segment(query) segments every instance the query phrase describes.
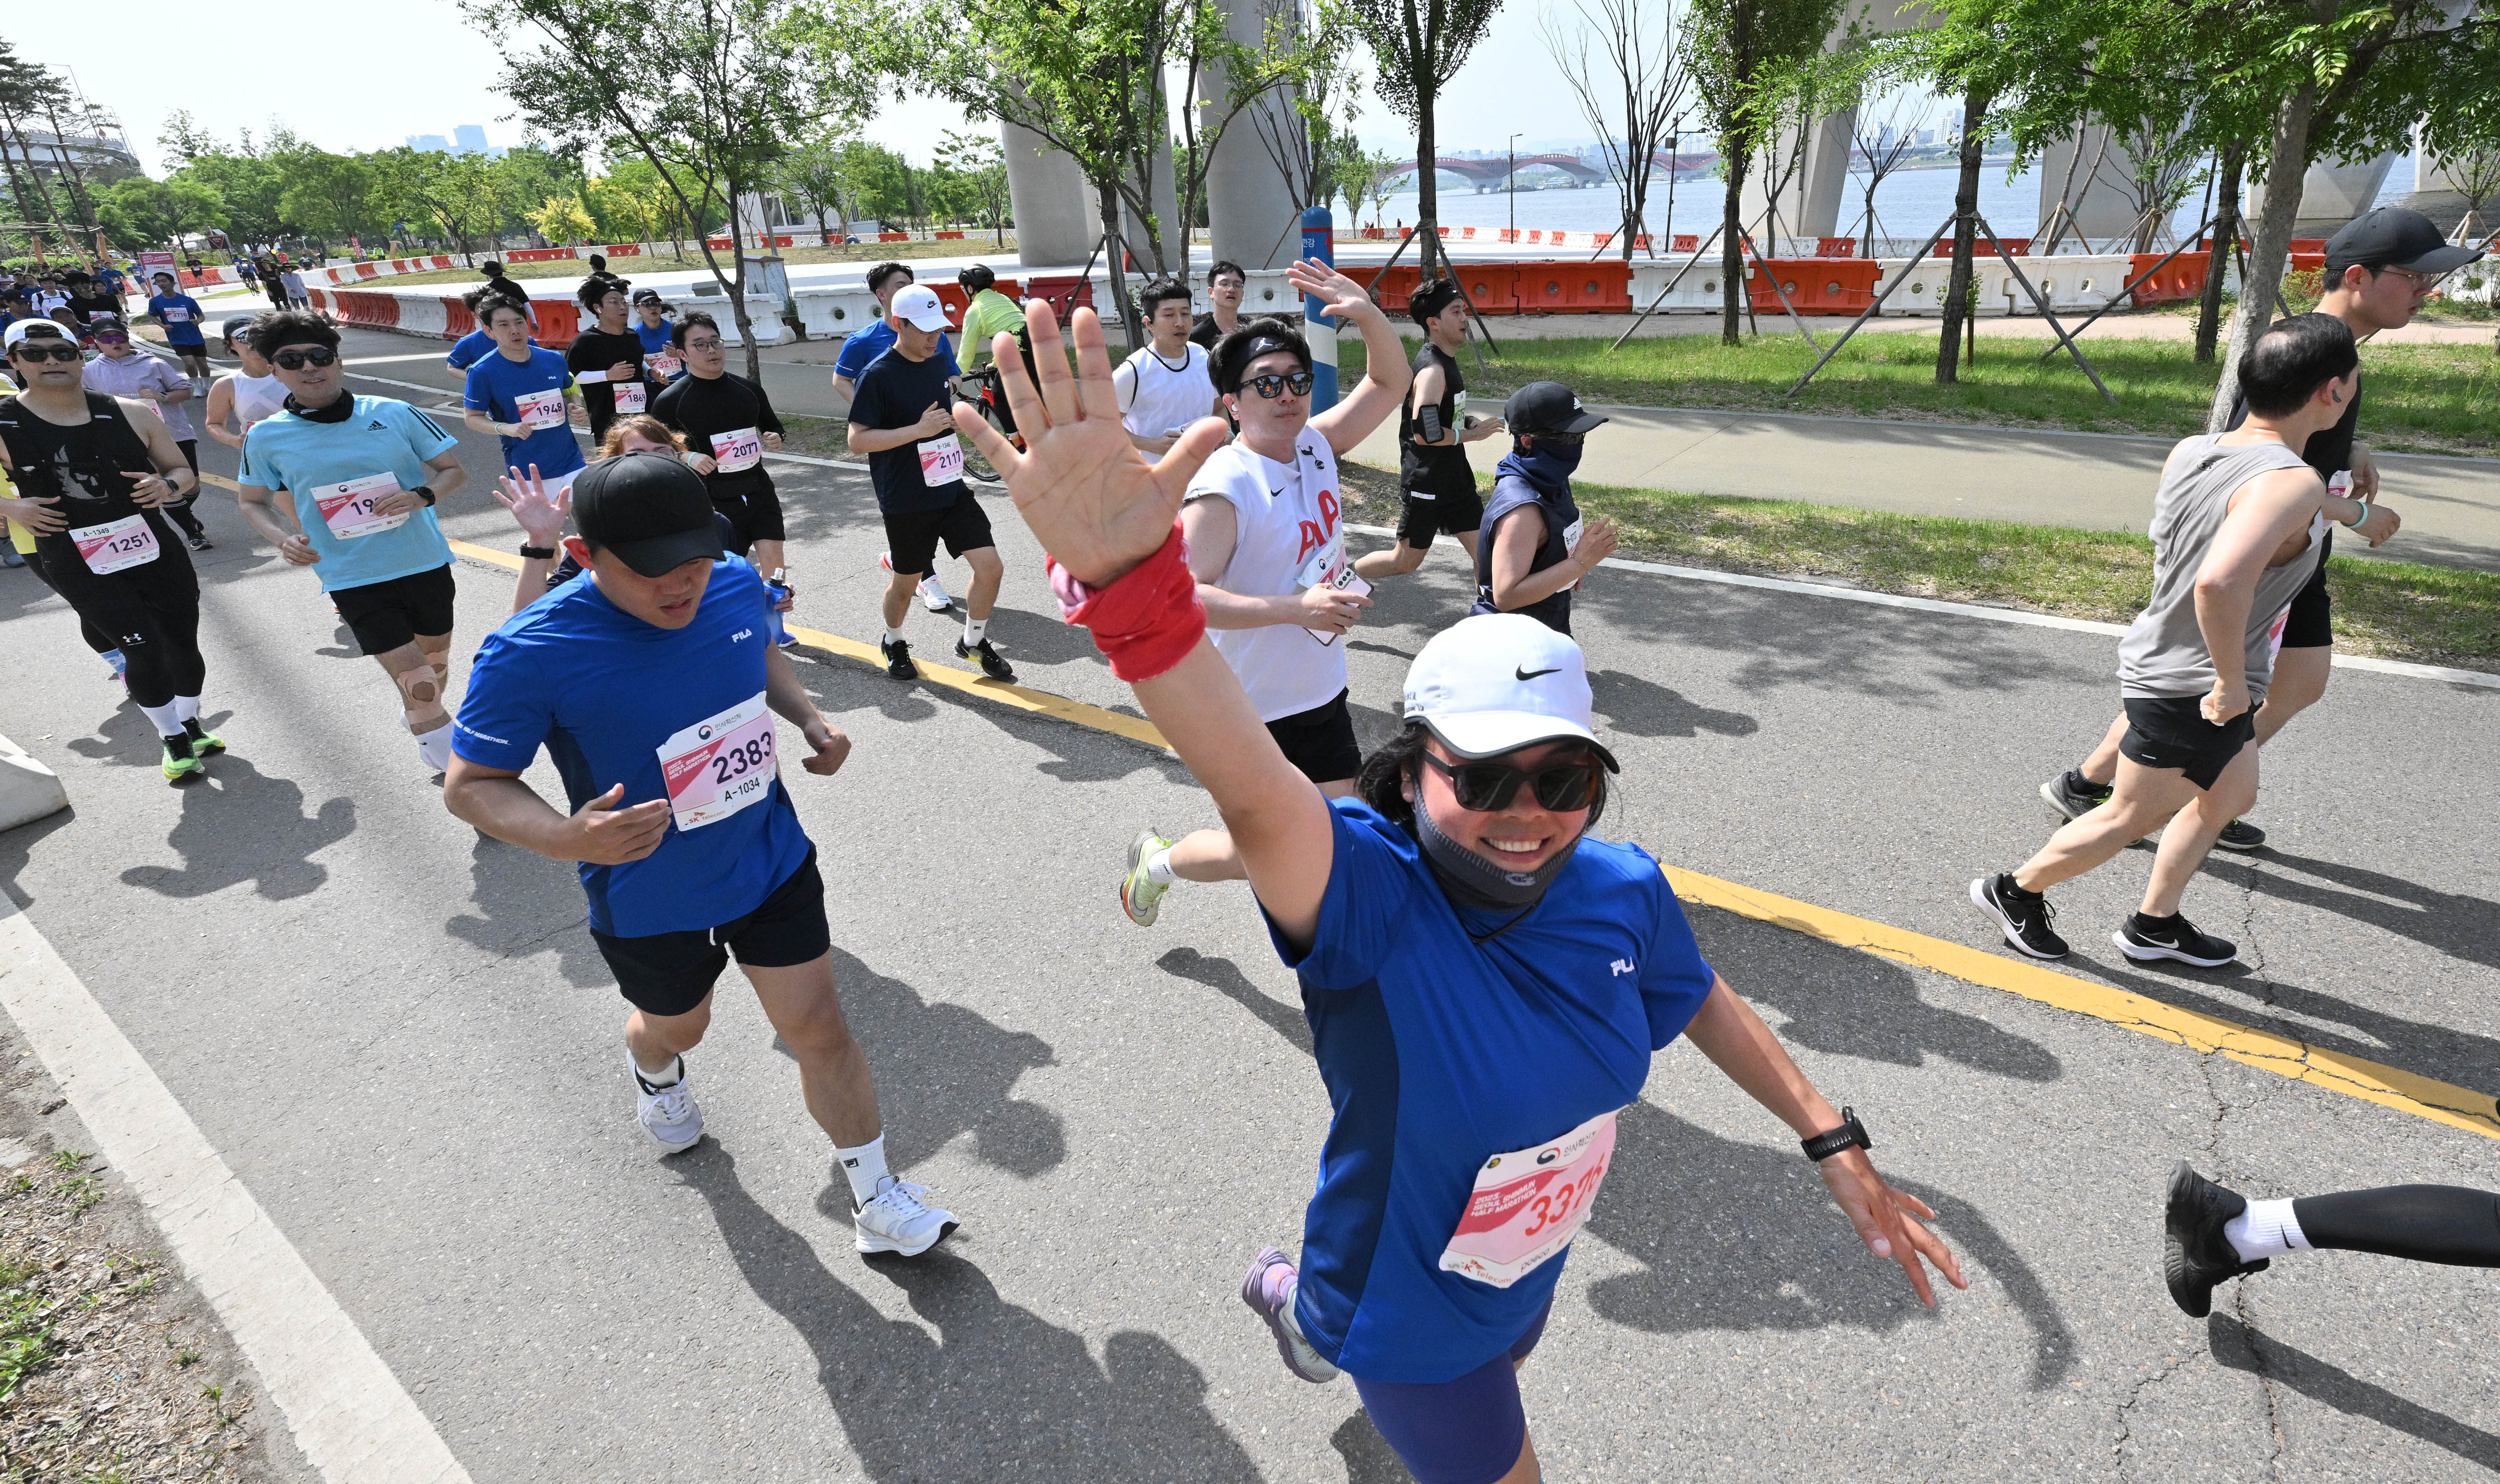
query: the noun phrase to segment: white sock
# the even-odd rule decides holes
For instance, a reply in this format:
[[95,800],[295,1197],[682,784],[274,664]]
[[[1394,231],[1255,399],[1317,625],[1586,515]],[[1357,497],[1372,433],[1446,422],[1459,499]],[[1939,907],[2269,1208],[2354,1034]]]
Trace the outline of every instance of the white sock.
[[968,617],[966,621],[964,642],[968,648],[976,648],[984,642],[987,624],[987,620],[976,620]]
[[681,1056],[673,1055],[669,1063],[659,1072],[644,1071],[636,1062],[637,1074],[654,1091],[674,1085],[682,1079],[683,1073]]
[[2292,1199],[2250,1201],[2242,1214],[2227,1221],[2223,1235],[2244,1263],[2293,1251],[2311,1249],[2312,1244],[2306,1238],[2293,1211]]
[[853,1190],[856,1206],[863,1207],[875,1198],[893,1177],[888,1171],[881,1133],[866,1145],[851,1148],[836,1147],[838,1160]]
[[196,695],[185,696],[178,695],[173,702],[180,721],[186,723],[196,720],[200,713],[200,697]]
[[416,735],[415,740],[423,765],[435,771],[446,771],[452,757],[451,735],[453,727],[448,721],[430,732]]
[[1169,863],[1170,847],[1164,847],[1155,851],[1146,857],[1144,863],[1148,880],[1158,887],[1169,887],[1178,880]]
[[160,737],[168,738],[184,735],[178,702],[169,702],[160,706],[141,706],[142,710],[155,726]]
[[884,633],[884,642],[888,644],[903,642],[905,635],[901,629],[889,627]]
[[942,594],[944,590],[942,584],[935,573],[926,573],[922,579],[919,586],[928,591]]

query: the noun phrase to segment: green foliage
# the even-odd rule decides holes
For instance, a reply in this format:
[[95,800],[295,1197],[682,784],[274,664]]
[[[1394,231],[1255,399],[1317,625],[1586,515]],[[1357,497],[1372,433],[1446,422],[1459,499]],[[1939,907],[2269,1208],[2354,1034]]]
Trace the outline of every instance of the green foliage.
[[222,198],[214,188],[192,179],[160,181],[142,177],[120,180],[106,191],[98,206],[101,223],[115,248],[125,251],[177,243],[182,236],[224,226],[227,218]]
[[[0,1292],[0,1402],[7,1402],[25,1381],[52,1365],[59,1355],[49,1309],[41,1293],[25,1287],[14,1286]],[[15,1274],[16,1282],[23,1283],[26,1274]]]
[[535,229],[552,244],[571,245],[588,242],[595,235],[596,225],[579,195],[549,195],[541,207],[525,213]]

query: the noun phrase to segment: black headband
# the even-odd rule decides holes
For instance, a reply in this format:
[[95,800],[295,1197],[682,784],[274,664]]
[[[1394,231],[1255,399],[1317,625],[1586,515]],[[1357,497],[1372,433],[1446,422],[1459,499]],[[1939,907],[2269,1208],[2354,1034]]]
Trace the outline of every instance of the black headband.
[[1284,352],[1294,354],[1301,368],[1309,370],[1311,363],[1307,348],[1280,336],[1269,333],[1260,333],[1254,337],[1234,361],[1230,386],[1218,389],[1224,391],[1238,392],[1248,367],[1259,358],[1271,353]]

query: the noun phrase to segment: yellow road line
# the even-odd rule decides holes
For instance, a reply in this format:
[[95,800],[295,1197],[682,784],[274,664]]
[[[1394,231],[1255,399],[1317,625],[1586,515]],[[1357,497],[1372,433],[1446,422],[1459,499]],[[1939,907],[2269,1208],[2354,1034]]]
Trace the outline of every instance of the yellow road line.
[[1668,866],[1661,867],[1679,896],[1862,952],[2108,1021],[2124,1029],[2205,1053],[2217,1052],[2243,1064],[2487,1137],[2500,1138],[2500,1104],[2492,1096],[2174,1006],[2044,967]]

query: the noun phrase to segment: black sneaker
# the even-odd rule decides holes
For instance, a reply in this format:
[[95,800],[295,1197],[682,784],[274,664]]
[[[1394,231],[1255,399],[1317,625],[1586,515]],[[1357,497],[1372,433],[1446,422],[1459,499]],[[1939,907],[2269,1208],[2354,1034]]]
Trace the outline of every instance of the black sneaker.
[[2220,967],[2236,960],[2236,945],[2202,932],[2180,914],[2165,919],[2151,919],[2140,912],[2131,915],[2112,940],[2129,958],[2147,962],[2167,958],[2205,968]]
[[879,651],[886,662],[886,672],[893,678],[907,680],[918,678],[916,668],[910,658],[907,641],[900,640],[879,640]]
[[202,532],[188,535],[187,542],[191,549],[204,552],[214,549],[214,544],[205,532]]
[[2069,946],[2050,926],[2056,912],[2043,895],[2025,892],[2017,886],[2009,873],[1974,880],[1969,888],[1970,900],[1998,925],[2007,943],[2026,957],[2056,960],[2066,955]]
[[2262,849],[2266,840],[2266,834],[2261,828],[2249,824],[2243,820],[2234,819],[2223,826],[2217,838],[2216,845],[2222,849],[2245,852]]
[[2184,1160],[2175,1167],[2169,1182],[2164,1223],[2164,1276],[2171,1298],[2188,1317],[2205,1318],[2211,1312],[2211,1290],[2220,1282],[2268,1269],[2270,1258],[2243,1263],[2223,1233],[2226,1223],[2246,1210],[2246,1199],[2198,1176]]
[[2039,792],[2046,802],[2065,820],[2072,821],[2106,801],[2112,792],[2110,786],[2092,784],[2078,771],[2070,769],[2040,787]]
[[985,677],[995,680],[1011,683],[1017,678],[1011,667],[994,649],[990,641],[985,638],[976,646],[969,646],[960,638],[954,643],[954,655],[960,659],[977,659]]

